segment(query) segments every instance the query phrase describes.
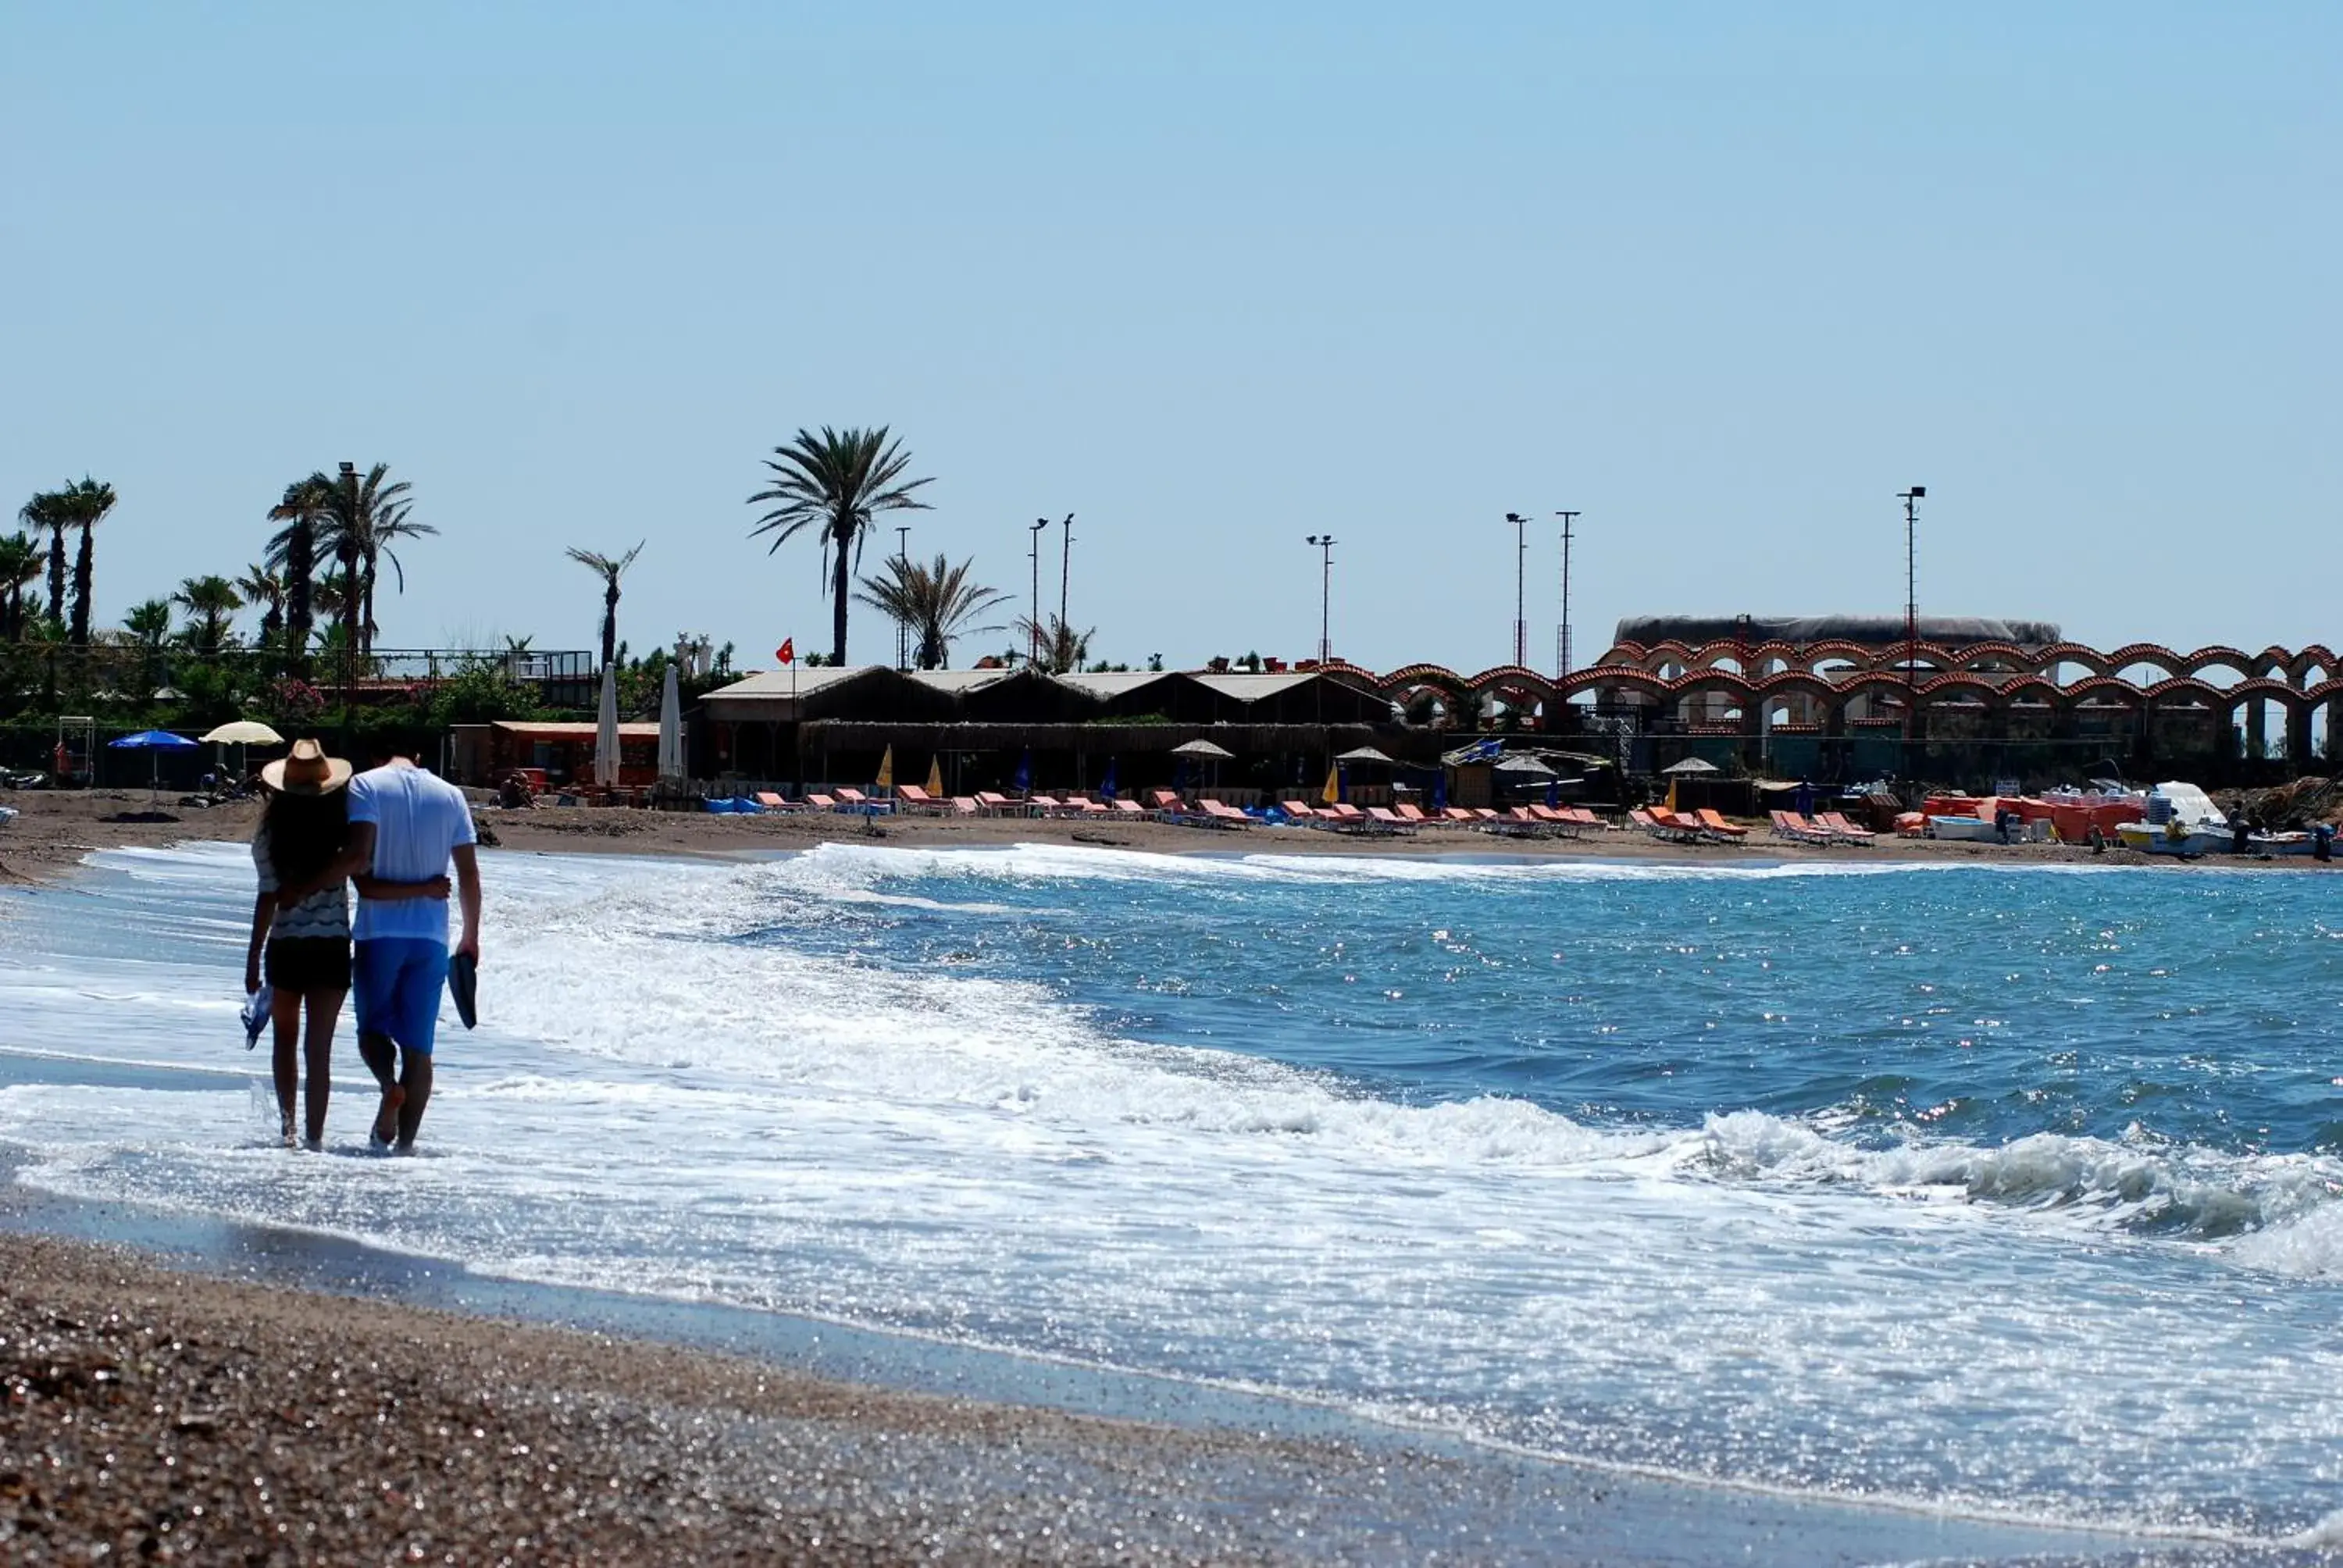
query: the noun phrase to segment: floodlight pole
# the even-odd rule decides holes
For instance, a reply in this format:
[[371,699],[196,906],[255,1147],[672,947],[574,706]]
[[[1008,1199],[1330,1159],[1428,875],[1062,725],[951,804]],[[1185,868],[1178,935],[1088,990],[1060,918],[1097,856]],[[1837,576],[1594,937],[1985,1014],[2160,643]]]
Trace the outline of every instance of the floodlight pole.
[[1029,620],[1029,666],[1037,666],[1040,638],[1039,608],[1039,537],[1050,525],[1048,518],[1038,518],[1031,527],[1031,556],[1032,573],[1031,601],[1031,614]]
[[1574,536],[1572,525],[1580,511],[1562,510],[1554,514],[1563,519],[1562,542],[1561,614],[1558,636],[1557,677],[1568,677],[1573,668],[1572,631],[1570,607],[1571,549]]
[[1513,662],[1517,668],[1526,664],[1525,582],[1526,538],[1526,516],[1510,511],[1505,516],[1506,520],[1515,525],[1517,531],[1517,587]]
[[1916,718],[1916,664],[1917,644],[1916,551],[1916,501],[1927,495],[1925,486],[1913,485],[1906,491],[1898,493],[1906,512],[1907,594],[1906,628],[1907,694],[1906,734],[1910,733]]
[[1337,540],[1330,534],[1307,536],[1307,542],[1322,549],[1322,627],[1318,658],[1321,667],[1331,662],[1330,614],[1331,588],[1331,551]]
[[1070,574],[1071,545],[1071,528],[1075,515],[1070,512],[1062,521],[1063,538],[1061,552],[1061,626],[1069,626],[1068,578]]
[[[899,647],[898,669],[910,668],[910,621],[899,617]],[[908,575],[908,541],[909,525],[898,525],[895,529],[899,536],[898,560],[903,563],[903,571]]]

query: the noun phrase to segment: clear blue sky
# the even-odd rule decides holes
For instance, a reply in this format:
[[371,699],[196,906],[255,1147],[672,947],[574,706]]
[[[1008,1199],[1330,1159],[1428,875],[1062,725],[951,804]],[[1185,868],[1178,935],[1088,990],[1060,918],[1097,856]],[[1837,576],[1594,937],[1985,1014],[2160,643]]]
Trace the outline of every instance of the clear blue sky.
[[[1583,508],[1574,619],[1584,660],[1624,612],[1900,609],[1900,487],[1924,482],[1923,609],[2056,618],[2085,640],[2343,642],[2337,618],[2343,10],[2330,5],[1249,6],[21,5],[0,30],[0,497],[94,473],[123,494],[97,553],[101,619],[194,572],[234,571],[260,552],[266,508],[291,477],[341,458],[389,461],[444,536],[410,551],[408,593],[383,608],[386,641],[412,647],[527,632],[542,647],[590,644],[596,586],[560,549],[649,544],[628,585],[621,628],[638,648],[703,628],[759,663],[783,634],[828,642],[814,550],[748,539],[761,455],[801,424],[890,423],[935,479],[912,548],[947,549],[1023,599],[1027,522],[1075,510],[1073,611],[1110,658],[1311,652],[1317,626],[1316,529],[1337,533],[1336,650],[1368,665],[1498,663],[1511,648],[1513,509]],[[1558,550],[1547,529],[1530,554],[1533,662],[1552,660]],[[887,658],[891,632],[860,609],[854,654]]]

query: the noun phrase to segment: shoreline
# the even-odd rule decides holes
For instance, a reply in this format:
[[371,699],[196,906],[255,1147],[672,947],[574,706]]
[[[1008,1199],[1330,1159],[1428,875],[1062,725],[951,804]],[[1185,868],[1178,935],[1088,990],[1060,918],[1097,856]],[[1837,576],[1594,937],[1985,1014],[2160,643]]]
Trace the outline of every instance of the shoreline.
[[94,1544],[183,1561],[241,1560],[253,1549],[333,1556],[362,1539],[372,1554],[518,1561],[1413,1562],[1855,1563],[1882,1560],[2199,1563],[2205,1543],[1662,1476],[1544,1457],[1371,1421],[1338,1408],[734,1308],[522,1283],[328,1237],[48,1195],[22,1185],[0,1160],[0,1228],[11,1265],[0,1281],[0,1448],[55,1460],[13,1491],[0,1473],[0,1544],[30,1561],[76,1560]]
[[[620,809],[540,807],[525,810],[476,809],[485,846],[508,852],[606,853],[731,861],[772,858],[830,843],[906,849],[980,849],[1041,843],[1177,856],[1282,855],[1334,858],[1473,859],[1509,864],[1571,863],[1683,866],[1927,865],[2016,868],[2052,865],[2306,872],[2324,869],[2308,858],[2206,857],[2192,862],[2116,847],[2096,855],[2085,848],[2055,844],[2010,845],[1884,838],[1871,848],[1822,847],[1774,839],[1753,829],[1746,843],[1735,846],[1664,843],[1631,830],[1599,831],[1576,839],[1517,839],[1437,827],[1411,835],[1368,837],[1289,827],[1220,831],[1148,820],[1097,822],[1069,819],[877,817],[811,813],[752,817]],[[55,882],[72,874],[91,851],[203,841],[248,841],[259,817],[256,801],[206,808],[159,807],[150,814],[139,791],[25,792],[9,798],[21,814],[0,831],[0,884]]]

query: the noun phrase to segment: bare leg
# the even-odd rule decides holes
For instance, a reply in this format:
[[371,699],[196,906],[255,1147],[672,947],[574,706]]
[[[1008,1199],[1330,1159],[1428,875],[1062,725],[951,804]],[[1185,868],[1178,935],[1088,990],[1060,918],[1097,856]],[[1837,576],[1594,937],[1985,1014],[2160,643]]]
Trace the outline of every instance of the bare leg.
[[382,1098],[371,1132],[376,1141],[387,1143],[398,1135],[398,1114],[406,1094],[397,1078],[398,1051],[389,1036],[373,1032],[361,1032],[358,1042],[361,1057],[382,1088]]
[[331,1045],[345,992],[340,990],[313,991],[306,997],[307,1028],[305,1050],[307,1073],[305,1101],[307,1141],[313,1149],[321,1145],[331,1088]]
[[410,1050],[405,1052],[404,1102],[398,1112],[398,1145],[402,1151],[411,1150],[417,1133],[421,1118],[430,1094],[433,1081],[433,1061],[430,1055]]
[[295,1105],[298,1078],[297,1053],[303,998],[297,993],[279,990],[272,994],[271,1019],[273,1029],[272,1067],[275,1088],[280,1112],[280,1135],[289,1142],[295,1129]]

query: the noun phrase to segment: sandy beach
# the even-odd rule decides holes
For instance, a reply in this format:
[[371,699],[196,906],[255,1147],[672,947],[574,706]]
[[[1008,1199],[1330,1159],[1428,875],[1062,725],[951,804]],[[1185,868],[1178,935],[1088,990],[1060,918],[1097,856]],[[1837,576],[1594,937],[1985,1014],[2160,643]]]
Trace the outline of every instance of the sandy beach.
[[[1753,825],[1745,845],[1669,844],[1630,830],[1591,831],[1575,839],[1514,838],[1466,829],[1430,829],[1410,835],[1359,836],[1323,830],[1264,827],[1231,831],[1142,819],[1101,821],[1051,818],[860,817],[816,813],[747,816],[548,806],[511,811],[482,807],[475,814],[497,849],[518,852],[607,852],[739,858],[792,852],[832,841],[904,847],[980,848],[1046,841],[1160,854],[1255,853],[1369,856],[1499,856],[1516,859],[1579,859],[1731,865],[1737,859],[1838,864],[1852,861],[2020,864],[2175,865],[2175,860],[2115,847],[2095,857],[2087,848],[2050,844],[2011,845],[1881,838],[1870,848],[1823,847],[1775,839]],[[43,880],[69,871],[95,849],[249,839],[260,811],[256,801],[194,809],[166,802],[151,808],[143,790],[19,793],[7,798],[21,814],[0,831],[0,880]],[[2306,869],[2316,865],[2306,858],[2260,861],[2221,857],[2209,864]]]

